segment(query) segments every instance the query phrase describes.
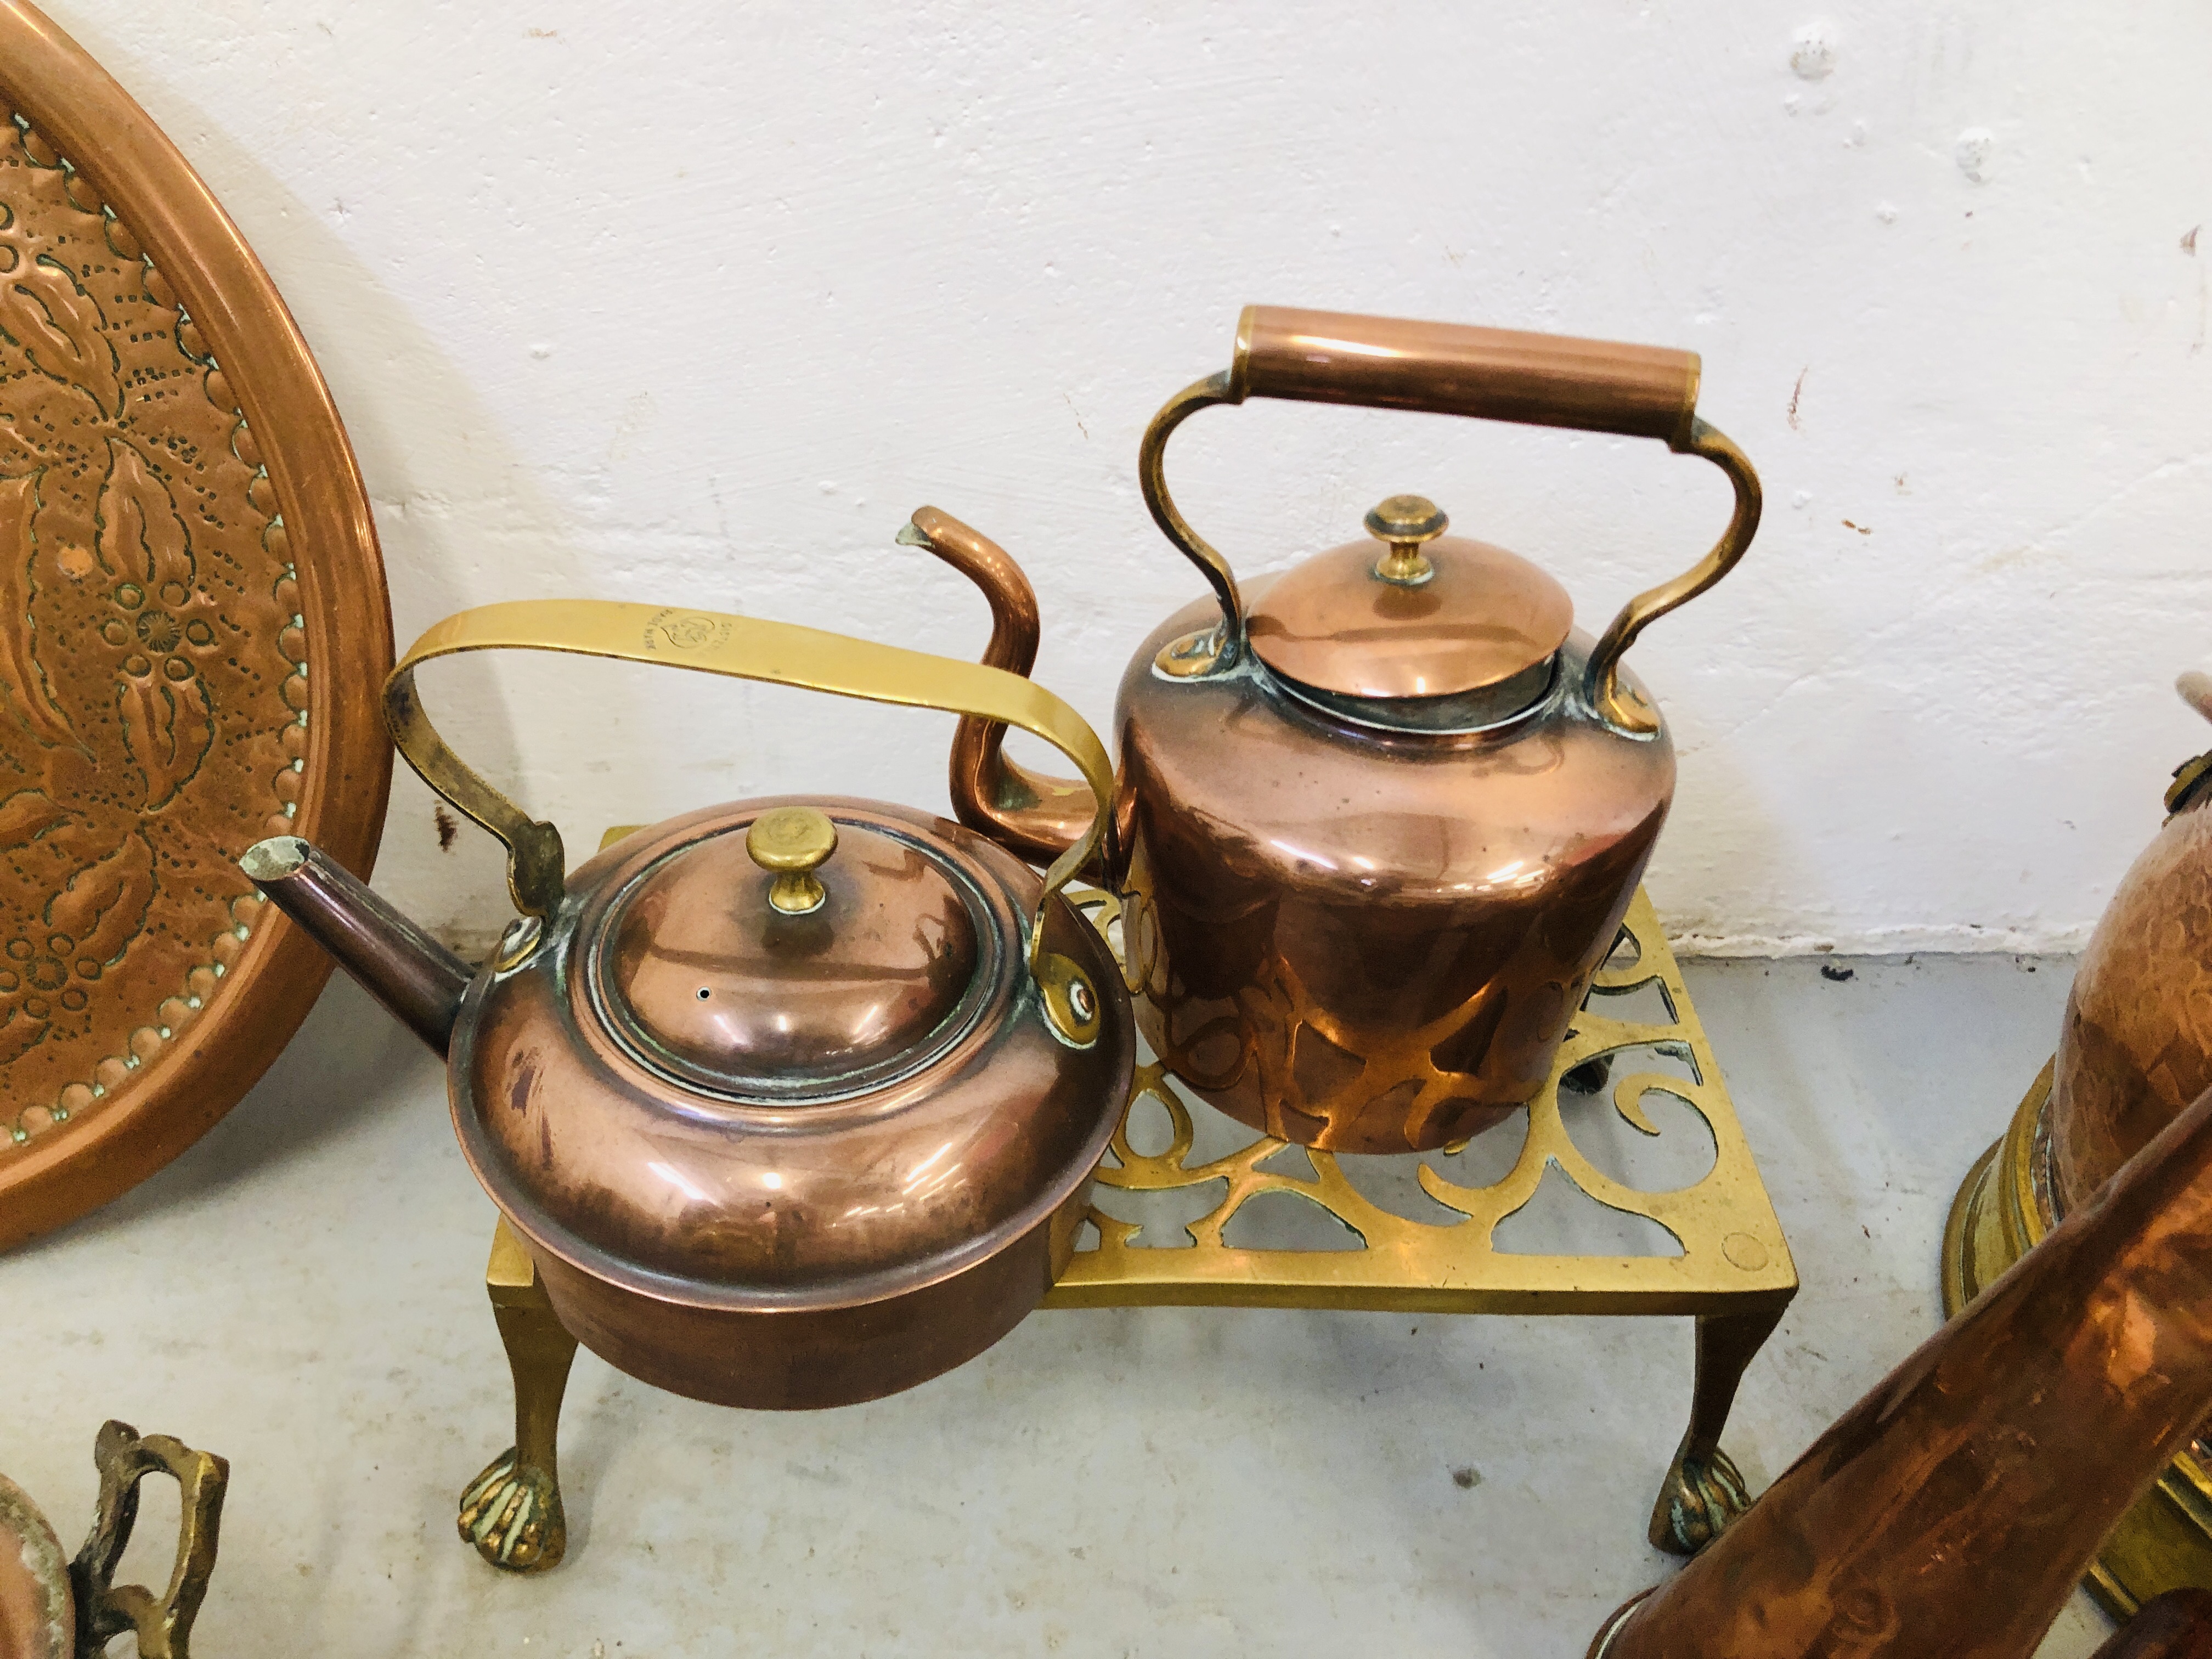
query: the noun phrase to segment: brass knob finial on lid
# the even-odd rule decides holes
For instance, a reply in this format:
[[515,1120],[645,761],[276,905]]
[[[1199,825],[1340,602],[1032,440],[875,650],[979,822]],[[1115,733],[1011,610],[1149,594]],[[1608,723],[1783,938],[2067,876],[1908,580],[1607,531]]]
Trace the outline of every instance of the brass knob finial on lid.
[[1414,495],[1400,495],[1386,499],[1365,515],[1364,525],[1371,534],[1389,544],[1389,550],[1377,562],[1373,572],[1379,579],[1401,586],[1419,586],[1431,580],[1435,568],[1421,550],[1422,544],[1442,534],[1449,524],[1447,515],[1427,498]]
[[780,913],[793,915],[809,914],[823,904],[827,890],[812,872],[835,852],[838,839],[835,824],[825,814],[812,807],[792,806],[775,809],[757,818],[746,834],[745,850],[757,866],[775,875],[769,893],[769,904]]

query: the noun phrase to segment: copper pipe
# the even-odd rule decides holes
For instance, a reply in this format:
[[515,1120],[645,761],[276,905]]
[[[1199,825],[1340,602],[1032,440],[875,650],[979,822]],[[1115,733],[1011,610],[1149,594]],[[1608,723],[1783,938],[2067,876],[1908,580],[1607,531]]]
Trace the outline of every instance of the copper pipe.
[[2152,1599],[2113,1637],[2098,1650],[2093,1659],[2204,1659],[2212,1655],[2212,1589],[2186,1588],[2171,1590]]
[[280,836],[258,842],[240,858],[240,866],[263,894],[313,939],[390,1012],[442,1057],[447,1054],[463,994],[476,975],[468,964],[319,849],[299,837]]
[[[1032,864],[1047,864],[1075,842],[1088,828],[1095,808],[1091,791],[1080,781],[1034,773],[1003,756],[1004,725],[967,715],[958,724],[949,763],[949,790],[956,815],[963,825],[986,835]],[[1033,669],[1040,636],[1039,607],[1034,590],[1020,567],[997,544],[940,510],[924,507],[913,515],[914,537],[902,533],[901,541],[923,547],[976,584],[991,608],[994,627],[982,664],[1027,677]]]
[[1681,350],[1485,327],[1330,313],[1289,307],[1252,306],[1242,313],[1229,388],[1231,402],[1249,396],[1419,410],[1662,439],[1680,451],[1690,443],[1700,376],[1699,356]]
[[2208,1091],[2098,1193],[1841,1418],[1732,1527],[1679,1575],[1608,1621],[1589,1650],[1597,1659],[1824,1659],[1923,1654],[1949,1659],[2027,1659],[2111,1528],[2212,1410],[2212,1091]]

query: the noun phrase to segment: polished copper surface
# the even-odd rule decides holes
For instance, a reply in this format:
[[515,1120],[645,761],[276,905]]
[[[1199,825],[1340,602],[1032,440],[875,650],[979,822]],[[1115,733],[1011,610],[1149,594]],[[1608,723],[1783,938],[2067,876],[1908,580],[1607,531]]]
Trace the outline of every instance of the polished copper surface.
[[[1620,662],[1643,628],[1726,575],[1756,533],[1761,493],[1741,452],[1695,416],[1698,359],[1688,353],[1392,319],[1253,307],[1241,319],[1231,367],[1170,398],[1147,428],[1139,455],[1139,483],[1156,524],[1205,576],[1216,602],[1187,608],[1143,642],[1120,689],[1114,831],[1093,875],[1124,900],[1139,1022],[1174,1073],[1215,1105],[1273,1137],[1346,1152],[1428,1151],[1486,1127],[1533,1098],[1629,902],[1672,799],[1674,755],[1657,710]],[[1425,496],[1392,496],[1367,515],[1374,541],[1340,547],[1248,592],[1172,501],[1163,471],[1167,439],[1194,413],[1257,396],[1417,409],[1650,435],[1723,468],[1736,495],[1729,526],[1698,565],[1629,601],[1595,643],[1572,633],[1572,604],[1553,578],[1503,550],[1443,534],[1448,516]],[[988,719],[963,719],[949,782],[958,816],[1031,860],[1058,855],[1069,843],[1068,787],[1007,766]],[[1036,596],[1003,550],[969,532],[925,539],[986,592],[995,623],[988,661],[1026,672],[1036,645]]]
[[708,1402],[759,1409],[815,1409],[861,1402],[917,1385],[984,1352],[1035,1308],[1068,1263],[1092,1185],[1087,1175],[1058,1205],[960,1269],[856,1305],[750,1310],[668,1302],[627,1291],[540,1248],[532,1250],[561,1326],[603,1358],[650,1384]]
[[2172,814],[2123,878],[2082,955],[2069,994],[2058,1042],[2051,1119],[2057,1207],[2061,1214],[2085,1199],[2212,1082],[2212,793],[2198,793]]
[[[1230,1115],[1283,1139],[1348,1152],[1427,1151],[1487,1128],[1532,1098],[1625,914],[1671,800],[1674,763],[1668,738],[1625,738],[1578,708],[1566,692],[1590,647],[1578,634],[1560,648],[1563,670],[1540,703],[1503,730],[1464,735],[1385,735],[1318,711],[1255,673],[1172,680],[1152,672],[1155,653],[1205,622],[1203,602],[1175,615],[1139,647],[1118,695],[1120,866],[1109,875],[1127,896],[1126,940],[1140,1027],[1177,1076]],[[988,775],[956,771],[951,782],[963,822],[990,825],[1000,813]],[[1031,836],[1042,826],[1033,814],[1011,826]],[[974,745],[981,721],[963,721],[962,741]],[[1020,610],[991,589],[994,611]]]
[[127,94],[48,19],[21,0],[0,0],[0,1247],[40,1233],[113,1197],[191,1145],[253,1083],[304,1017],[328,970],[312,943],[267,915],[234,860],[260,836],[296,831],[316,836],[340,862],[366,870],[382,828],[391,760],[374,697],[392,656],[387,604],[368,506],[349,446],[313,358],[266,274],[189,164]]
[[[2120,883],[2083,956],[2070,989],[2057,1052],[2020,1104],[2008,1133],[1971,1170],[1954,1204],[1942,1253],[1945,1312],[1951,1316],[2093,1193],[2212,1081],[2205,1002],[2212,988],[2212,817],[2205,810],[2212,753],[2183,763],[2165,797],[2170,817]],[[2182,1452],[2103,1541],[2086,1586],[2108,1611],[2124,1617],[2160,1589],[2212,1580],[2212,1459],[2201,1426],[2197,1443]],[[2212,718],[2212,679],[2187,672],[2176,685],[2185,702]]]
[[2022,1259],[1836,1423],[1708,1550],[1601,1634],[1591,1650],[1609,1659],[1809,1659],[1908,1652],[1963,1659],[2028,1659],[2110,1528],[2188,1439],[2212,1403],[2212,1095],[2209,1091]]
[[[987,1250],[998,1233],[1025,1230],[1044,1188],[1086,1177],[1111,1133],[1110,1083],[1128,1041],[1072,1050],[1045,1028],[1025,990],[1019,952],[1001,943],[986,961],[979,1007],[927,1068],[830,1101],[749,1104],[675,1091],[605,1029],[586,972],[563,971],[559,935],[525,969],[483,981],[471,992],[453,1050],[456,1121],[479,1175],[527,1237],[635,1286],[674,1279],[706,1303],[787,1307],[816,1297],[840,1303],[876,1276],[925,1281],[962,1250]],[[741,861],[744,828],[775,800],[707,809],[635,835],[571,873],[571,893],[585,895],[572,927],[579,957],[622,932],[629,894],[658,867],[728,847]],[[982,930],[995,941],[1012,941],[1038,884],[1033,872],[988,842],[926,814],[856,801],[817,801],[839,822],[843,842],[933,837],[972,884]],[[1063,909],[1054,929],[1112,979],[1095,933]],[[779,998],[774,951],[763,952],[752,995]],[[793,951],[792,970],[807,973],[805,951]],[[738,902],[760,903],[758,886]]]
[[[403,755],[441,794],[506,843],[508,890],[520,913],[464,995],[446,1048],[454,1125],[465,1154],[574,1333],[623,1370],[728,1405],[830,1406],[908,1388],[992,1341],[1042,1298],[1115,1127],[1134,1066],[1135,1031],[1119,969],[1102,935],[1069,906],[1064,886],[1105,841],[1113,781],[1104,745],[1071,707],[1018,675],[759,617],[635,603],[515,601],[449,616],[419,636],[385,682],[383,711]],[[1000,720],[1053,742],[1087,780],[1091,821],[1042,878],[986,839],[928,815],[863,801],[770,799],[708,809],[630,834],[571,872],[556,826],[532,817],[447,745],[418,696],[416,671],[443,656],[495,649],[543,650],[671,666]],[[400,1011],[441,965],[360,884],[282,837],[246,854],[270,897]],[[520,1504],[534,1488],[492,1471],[489,1486]],[[809,876],[820,896],[787,903],[792,875]],[[410,1022],[438,1047],[435,1017]]]
[[1453,324],[1380,318],[1288,307],[1248,307],[1240,320],[1231,375],[1234,394],[1444,413],[1660,439],[1680,449],[1687,443],[1701,377],[1697,354],[1674,349]]
[[773,1097],[846,1092],[867,1078],[927,1058],[976,1000],[969,995],[985,958],[978,932],[994,922],[975,895],[976,876],[910,833],[807,806],[835,830],[836,853],[809,872],[820,891],[814,904],[788,915],[772,898],[786,873],[758,867],[751,832],[769,814],[685,843],[633,878],[607,913],[605,944],[595,966],[607,993],[612,1024],[640,1057],[707,1090]]
[[1464,538],[1443,536],[1422,547],[1433,573],[1417,586],[1393,583],[1376,574],[1378,547],[1374,541],[1348,544],[1310,558],[1254,592],[1248,624],[1251,647],[1270,669],[1301,684],[1349,696],[1374,700],[1445,696],[1497,685],[1551,659],[1572,629],[1573,605],[1565,588],[1541,568],[1506,550]]
[[[1029,969],[1022,936],[1043,883],[1013,856],[961,827],[908,809],[829,799],[753,801],[708,809],[629,836],[567,876],[568,896],[550,924],[526,916],[467,992],[450,1041],[449,1090],[456,1131],[471,1168],[523,1240],[564,1327],[618,1367],[653,1383],[722,1404],[778,1408],[840,1405],[906,1389],[980,1352],[1034,1308],[1065,1263],[1134,1068],[1134,1033],[1118,969],[1102,937],[1057,896],[1044,907],[1041,960],[1070,964],[1091,998],[1095,1036],[1079,1046],[1055,1030]],[[353,941],[383,933],[372,899],[340,872],[309,887],[279,872],[265,890],[390,1000],[394,981],[428,971],[396,933],[383,956]],[[762,816],[800,805],[833,820],[839,849],[818,869],[828,900],[813,915],[777,915],[744,841]],[[623,1012],[653,1022],[659,1051],[642,1051]],[[774,1066],[779,1010],[795,1031],[781,1071]],[[732,1009],[684,1028],[678,1014],[725,1002]],[[688,1041],[702,1075],[684,1077],[676,1042]]]
[[[1073,1049],[1053,1033],[1023,984],[1018,921],[1039,890],[1035,873],[980,837],[916,811],[833,799],[812,803],[837,819],[848,846],[860,833],[933,839],[973,878],[991,934],[1000,941],[974,1020],[925,1069],[830,1103],[746,1106],[678,1090],[629,1056],[596,1018],[563,930],[520,970],[478,980],[455,1036],[450,1076],[456,1127],[471,1167],[530,1247],[564,1325],[611,1362],[653,1382],[726,1404],[778,1407],[839,1404],[906,1388],[987,1346],[1042,1297],[1052,1218],[1084,1194],[1112,1133],[1135,1054],[1125,1002],[1091,1048]],[[575,940],[605,938],[621,894],[672,850],[696,842],[740,843],[743,827],[775,800],[708,809],[628,838],[571,874]],[[1048,942],[1118,996],[1120,981],[1103,939],[1061,902],[1047,910]]]
[[[1123,787],[1131,798],[1125,934],[1141,1029],[1176,1075],[1231,1116],[1284,1139],[1348,1152],[1426,1151],[1481,1131],[1532,1098],[1619,927],[1668,811],[1675,768],[1668,739],[1627,739],[1578,712],[1559,688],[1508,728],[1470,735],[1390,738],[1330,719],[1249,675],[1172,683],[1149,672],[1150,652],[1203,616],[1199,605],[1170,619],[1139,650],[1117,699]],[[1571,669],[1589,648],[1578,634],[1560,652]]]
[[242,872],[264,893],[283,892],[279,907],[301,922],[309,934],[415,1034],[441,1056],[446,1054],[464,994],[476,970],[304,838],[281,836],[256,844],[239,860]]
[[2212,1659],[2212,1589],[2191,1587],[2166,1591],[2147,1602],[2126,1626],[2098,1650],[2093,1659]]

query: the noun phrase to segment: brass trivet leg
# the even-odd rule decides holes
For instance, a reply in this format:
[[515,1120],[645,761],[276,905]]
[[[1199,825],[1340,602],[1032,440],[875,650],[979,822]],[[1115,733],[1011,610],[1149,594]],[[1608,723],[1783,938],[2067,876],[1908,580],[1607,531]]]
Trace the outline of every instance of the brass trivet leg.
[[1741,1475],[1718,1444],[1744,1370],[1780,1321],[1782,1305],[1748,1313],[1698,1316],[1693,1399],[1689,1425],[1660,1492],[1648,1531],[1653,1547],[1679,1555],[1694,1555],[1750,1506],[1751,1499]]
[[485,1283],[514,1377],[516,1443],[468,1483],[460,1498],[458,1529],[492,1566],[518,1574],[545,1571],[558,1564],[566,1551],[565,1517],[557,1480],[557,1430],[559,1412],[577,1343],[558,1321],[527,1253],[502,1218],[495,1235]]

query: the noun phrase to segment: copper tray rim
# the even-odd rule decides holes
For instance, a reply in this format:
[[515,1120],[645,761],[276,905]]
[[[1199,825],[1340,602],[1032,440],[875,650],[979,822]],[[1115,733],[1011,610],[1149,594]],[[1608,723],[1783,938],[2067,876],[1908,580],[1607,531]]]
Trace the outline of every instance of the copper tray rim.
[[[197,171],[138,104],[80,45],[27,0],[0,0],[0,96],[88,178],[169,281],[219,363],[252,431],[294,546],[310,672],[308,743],[296,830],[364,878],[372,868],[388,803],[392,758],[375,696],[394,658],[389,596],[365,486],[334,403],[306,341],[265,270]],[[48,1232],[112,1200],[167,1164],[211,1128],[264,1074],[305,1018],[331,972],[330,959],[270,907],[264,907],[226,987],[181,1042],[155,1057],[144,1079],[79,1130],[46,1130],[19,1148],[0,1149],[0,1250]]]

